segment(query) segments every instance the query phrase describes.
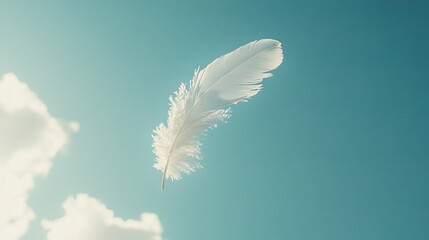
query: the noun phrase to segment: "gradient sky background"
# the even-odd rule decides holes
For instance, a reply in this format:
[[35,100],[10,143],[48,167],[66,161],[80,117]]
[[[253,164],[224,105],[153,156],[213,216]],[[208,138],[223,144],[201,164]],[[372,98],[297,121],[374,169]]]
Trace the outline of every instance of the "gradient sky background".
[[[48,177],[37,179],[35,188],[31,191],[29,203],[38,217],[23,240],[42,240],[46,237],[39,223],[40,218],[54,219],[63,215],[61,204],[69,195],[84,192],[100,199],[121,218],[137,218],[142,211],[157,213],[164,228],[164,237],[169,240],[284,239],[296,240],[313,239],[333,240],[354,239],[429,239],[429,147],[428,143],[429,129],[429,1],[229,1],[97,1],[2,1],[0,5],[0,75],[12,71],[45,102],[54,116],[79,122],[82,130],[72,137],[66,152],[57,157]],[[229,123],[211,131],[203,142],[204,168],[178,182],[167,182],[165,192],[160,191],[161,173],[152,168],[154,156],[151,150],[151,131],[159,123],[167,120],[168,98],[181,83],[191,79],[194,68],[208,64],[214,59],[250,41],[263,38],[273,38],[282,41],[285,53],[284,62],[265,83],[263,91],[248,103],[235,106]]]

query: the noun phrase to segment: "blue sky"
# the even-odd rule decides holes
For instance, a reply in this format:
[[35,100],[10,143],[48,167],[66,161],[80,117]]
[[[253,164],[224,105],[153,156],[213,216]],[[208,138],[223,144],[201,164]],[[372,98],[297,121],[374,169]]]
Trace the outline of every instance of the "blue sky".
[[[85,193],[100,200],[119,217],[138,219],[141,212],[156,212],[163,227],[163,238],[172,240],[263,239],[428,239],[429,203],[429,150],[427,140],[429,132],[429,61],[428,2],[424,1],[244,1],[105,1],[97,3],[85,1],[57,2],[47,1],[27,2],[18,0],[0,2],[0,75],[13,71],[47,105],[50,113],[57,118],[79,122],[80,132],[71,135],[65,150],[53,160],[53,165],[46,178],[37,177],[28,201],[36,216],[23,240],[46,239],[46,233],[40,226],[40,219],[56,219],[64,215],[61,205],[70,194]],[[228,123],[210,132],[203,140],[204,168],[174,183],[168,182],[164,192],[160,191],[161,173],[152,168],[155,158],[151,149],[153,128],[167,119],[168,96],[178,89],[179,84],[190,80],[196,67],[206,65],[216,58],[246,43],[260,38],[273,38],[282,42],[285,54],[284,62],[264,84],[264,89],[248,103],[236,106]]]

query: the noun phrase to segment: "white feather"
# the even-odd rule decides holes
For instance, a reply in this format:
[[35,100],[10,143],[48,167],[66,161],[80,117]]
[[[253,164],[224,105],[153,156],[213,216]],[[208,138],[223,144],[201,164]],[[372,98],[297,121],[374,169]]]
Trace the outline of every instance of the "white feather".
[[154,130],[152,147],[156,157],[155,168],[163,172],[162,183],[162,190],[166,179],[177,180],[181,178],[181,173],[190,173],[202,167],[200,163],[201,154],[199,138],[204,132],[222,122],[230,116],[230,105],[246,100],[258,93],[261,89],[263,79],[273,75],[268,72],[279,66],[283,59],[283,55],[280,42],[269,39],[264,39],[247,44],[217,59],[202,70],[196,69],[188,88],[182,83],[174,97],[170,96],[170,105],[167,126],[162,123]]

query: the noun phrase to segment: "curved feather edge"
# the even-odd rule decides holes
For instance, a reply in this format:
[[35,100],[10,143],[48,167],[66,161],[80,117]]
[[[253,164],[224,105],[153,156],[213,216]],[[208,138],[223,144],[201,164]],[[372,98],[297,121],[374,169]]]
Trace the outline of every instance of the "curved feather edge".
[[260,91],[262,86],[262,80],[271,76],[270,71],[278,67],[282,63],[283,54],[280,42],[272,39],[265,39],[249,43],[215,60],[202,70],[196,69],[187,89],[186,84],[181,84],[178,91],[169,97],[169,106],[167,126],[162,123],[153,130],[153,151],[156,156],[155,168],[163,172],[161,188],[164,189],[165,179],[180,180],[182,172],[188,174],[203,166],[200,162],[201,158],[200,138],[208,129],[216,127],[218,123],[224,122],[231,115],[230,106],[242,101],[246,101]]

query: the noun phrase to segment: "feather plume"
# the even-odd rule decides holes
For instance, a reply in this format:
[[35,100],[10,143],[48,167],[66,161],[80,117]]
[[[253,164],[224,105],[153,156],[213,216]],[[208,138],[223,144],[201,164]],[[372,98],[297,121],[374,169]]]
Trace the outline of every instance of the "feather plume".
[[155,168],[163,172],[162,181],[162,189],[164,189],[165,179],[177,180],[181,178],[181,173],[190,173],[203,166],[200,164],[201,154],[200,143],[199,139],[208,129],[216,127],[218,123],[224,122],[230,115],[230,106],[249,99],[261,90],[263,79],[273,75],[268,72],[280,66],[283,59],[283,54],[280,41],[268,39],[251,42],[215,60],[204,69],[196,69],[187,89],[186,84],[181,84],[178,91],[170,99],[170,108],[168,114],[167,127],[162,123],[153,131],[153,151],[156,156]]

